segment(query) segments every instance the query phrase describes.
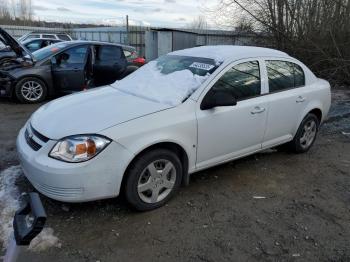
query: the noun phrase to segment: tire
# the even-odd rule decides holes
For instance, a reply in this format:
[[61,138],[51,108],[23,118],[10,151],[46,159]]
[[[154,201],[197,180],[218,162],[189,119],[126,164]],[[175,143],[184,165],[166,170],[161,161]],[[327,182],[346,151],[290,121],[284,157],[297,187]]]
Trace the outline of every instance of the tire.
[[[162,206],[170,200],[176,192],[180,186],[182,178],[183,170],[181,162],[175,153],[166,149],[157,149],[145,153],[136,159],[131,165],[127,173],[126,181],[124,190],[126,199],[133,208],[139,211],[146,211],[158,208]],[[160,170],[165,170],[164,175]]]
[[33,77],[27,77],[22,79],[16,84],[15,89],[15,94],[17,99],[22,103],[37,103],[41,102],[45,100],[47,96],[47,88],[45,83],[41,80],[37,78]]
[[291,142],[287,144],[289,149],[296,153],[303,153],[307,152],[311,148],[314,143],[316,139],[319,128],[319,120],[315,114],[309,113],[303,120],[300,125],[296,134],[294,138]]

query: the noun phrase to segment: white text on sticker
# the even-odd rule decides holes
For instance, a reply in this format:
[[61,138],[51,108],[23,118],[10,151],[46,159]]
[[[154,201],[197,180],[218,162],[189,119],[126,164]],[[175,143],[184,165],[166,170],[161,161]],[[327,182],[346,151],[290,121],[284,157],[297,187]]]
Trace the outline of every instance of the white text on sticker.
[[194,68],[208,71],[212,69],[213,67],[214,69],[214,65],[202,63],[196,62],[193,63],[188,67],[193,68]]

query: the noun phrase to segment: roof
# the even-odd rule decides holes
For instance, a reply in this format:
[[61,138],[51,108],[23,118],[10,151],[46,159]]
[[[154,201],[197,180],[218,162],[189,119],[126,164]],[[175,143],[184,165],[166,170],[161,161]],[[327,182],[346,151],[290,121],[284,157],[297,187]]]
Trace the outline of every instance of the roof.
[[289,56],[287,53],[280,51],[272,49],[259,47],[245,46],[221,45],[215,46],[205,46],[190,48],[169,53],[171,55],[178,55],[187,56],[208,58],[213,59],[218,62],[224,62],[225,60],[232,59],[238,60],[241,59],[253,57],[267,56],[282,57],[288,58]]
[[152,31],[158,31],[175,32],[179,32],[193,34],[201,35],[224,36],[230,36],[234,37],[236,36],[251,37],[259,35],[262,35],[262,33],[255,33],[257,32],[252,33],[248,32],[244,32],[228,30],[224,30],[204,29],[197,29],[177,28],[173,28],[153,27],[149,29]]
[[60,39],[46,38],[31,38],[29,39],[28,39],[22,42],[22,43],[26,43],[38,40],[51,41],[63,42],[65,41]]
[[131,46],[126,45],[118,43],[105,42],[101,41],[87,40],[73,40],[71,41],[63,41],[68,47],[68,45],[85,44],[92,44],[105,45],[109,45],[118,46],[124,48],[126,48],[134,50],[135,48]]

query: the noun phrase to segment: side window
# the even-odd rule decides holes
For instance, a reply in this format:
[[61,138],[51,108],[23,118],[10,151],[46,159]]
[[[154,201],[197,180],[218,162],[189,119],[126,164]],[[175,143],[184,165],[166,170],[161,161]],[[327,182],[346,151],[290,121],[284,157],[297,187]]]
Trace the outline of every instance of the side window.
[[35,40],[37,41],[33,41],[27,44],[26,43],[26,48],[30,51],[32,52],[37,50],[41,48],[42,41],[40,40]]
[[55,39],[57,38],[53,35],[47,34],[43,34],[43,38],[51,39]]
[[294,75],[295,87],[300,87],[305,85],[305,75],[303,70],[299,65],[295,64],[293,64],[294,66]]
[[55,56],[56,60],[56,64],[61,67],[66,67],[67,65],[74,64],[81,64],[85,63],[85,59],[88,48],[88,46],[77,46],[79,47],[74,47],[67,50]]
[[272,60],[270,61],[266,61],[269,85],[269,92],[271,93],[302,86],[305,85],[305,78],[304,73],[302,69],[299,65],[289,62],[283,61],[276,61]]
[[106,62],[119,60],[122,56],[122,51],[120,47],[116,46],[110,46],[104,45],[106,46],[100,46],[98,49],[97,60],[101,61],[102,62]]
[[235,66],[228,71],[216,82],[212,88],[212,90],[216,90],[229,89],[237,100],[237,101],[246,99],[257,96],[261,94],[261,84],[259,62],[257,61],[252,61],[239,64]]

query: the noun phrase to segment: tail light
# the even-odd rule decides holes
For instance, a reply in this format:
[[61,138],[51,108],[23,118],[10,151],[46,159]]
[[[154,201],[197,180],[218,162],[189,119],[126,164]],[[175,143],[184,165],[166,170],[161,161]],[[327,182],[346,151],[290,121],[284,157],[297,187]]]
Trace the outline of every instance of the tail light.
[[138,64],[143,65],[146,63],[146,62],[144,58],[139,57],[135,59],[131,62]]

